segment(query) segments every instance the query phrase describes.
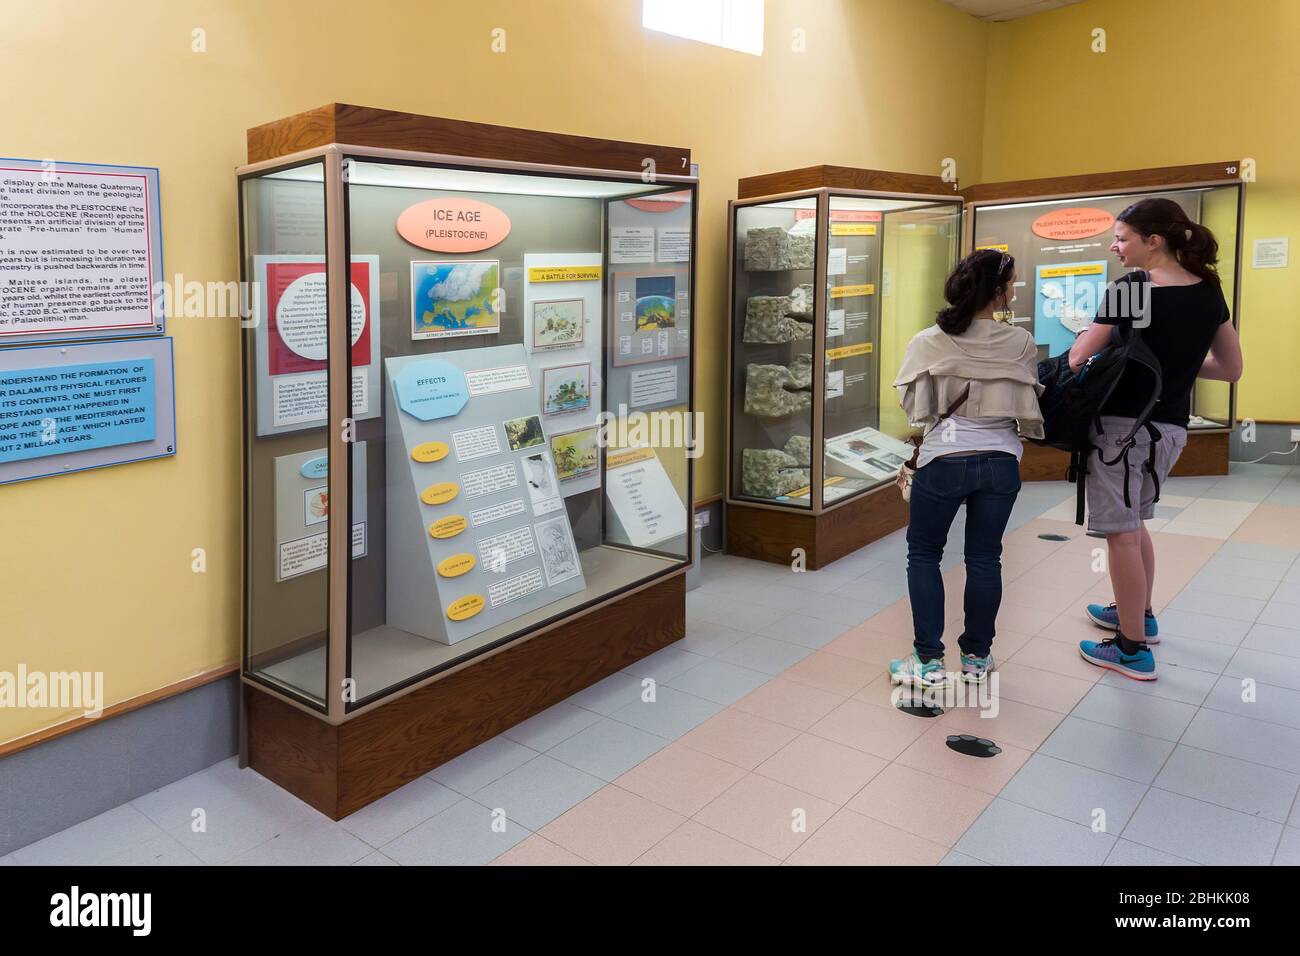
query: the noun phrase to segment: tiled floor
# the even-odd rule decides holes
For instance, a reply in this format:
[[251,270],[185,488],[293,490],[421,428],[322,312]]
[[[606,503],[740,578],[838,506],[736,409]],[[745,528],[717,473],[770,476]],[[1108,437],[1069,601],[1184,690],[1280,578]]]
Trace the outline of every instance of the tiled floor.
[[[901,531],[819,572],[806,573],[723,555],[705,560],[703,586],[689,593],[687,637],[475,749],[340,823],[332,822],[252,772],[227,761],[9,855],[0,864],[69,863],[594,864],[1125,864],[1300,864],[1300,467],[1235,465],[1229,478],[1171,479],[1152,527],[1160,562],[1156,604],[1163,641],[1156,649],[1160,679],[1146,685],[1097,670],[1079,660],[1074,644],[1099,634],[1081,615],[1082,603],[1111,599],[1093,550],[1104,544],[1074,527],[1072,487],[1057,483],[1025,485],[1006,541],[1004,601],[994,653],[1000,663],[996,718],[962,706],[928,720],[892,708],[884,663],[908,650],[910,635]],[[945,562],[951,642],[960,627],[961,537],[957,527]],[[993,738],[1003,751],[989,760],[962,756],[944,745],[953,732]],[[1070,536],[1064,543],[1042,540],[1047,531]]]

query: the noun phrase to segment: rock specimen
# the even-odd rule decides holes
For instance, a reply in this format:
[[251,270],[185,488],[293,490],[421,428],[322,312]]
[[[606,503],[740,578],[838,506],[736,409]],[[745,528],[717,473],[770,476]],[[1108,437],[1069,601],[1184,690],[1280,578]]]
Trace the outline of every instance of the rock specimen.
[[778,417],[809,408],[811,404],[811,393],[807,390],[811,383],[811,355],[805,353],[797,356],[791,366],[752,363],[747,365],[744,409],[745,413],[766,417]]
[[795,458],[778,449],[744,449],[742,453],[742,490],[745,495],[766,498],[774,498],[809,484],[809,471],[805,468],[798,468]]
[[743,339],[747,343],[779,343],[812,338],[812,324],[798,321],[788,316],[792,308],[792,298],[788,296],[751,296],[746,303],[746,318]]
[[802,283],[793,289],[790,298],[790,305],[788,309],[788,314],[793,316],[810,319],[813,317],[814,306],[813,287],[811,283]]
[[795,435],[789,438],[785,444],[783,450],[785,454],[794,460],[795,465],[807,468],[811,465],[811,445],[809,436]]
[[792,235],[780,226],[751,228],[746,231],[744,268],[749,271],[768,271],[813,268],[815,236]]
[[798,389],[806,389],[811,388],[813,368],[813,362],[811,353],[800,353],[795,356],[789,368],[792,381],[792,387]]

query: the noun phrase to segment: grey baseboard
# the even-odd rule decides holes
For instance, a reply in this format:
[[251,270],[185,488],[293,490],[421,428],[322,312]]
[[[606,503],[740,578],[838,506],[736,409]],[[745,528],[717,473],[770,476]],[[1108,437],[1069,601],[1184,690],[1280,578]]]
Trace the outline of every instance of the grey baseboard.
[[238,675],[232,675],[132,711],[92,723],[80,729],[0,759],[0,856],[81,822],[230,757],[238,748]]
[[1300,450],[1291,450],[1295,444],[1290,438],[1291,429],[1299,426],[1288,424],[1255,424],[1252,442],[1243,441],[1243,428],[1240,424],[1229,436],[1229,460],[1236,462],[1255,461],[1262,458],[1262,464],[1287,465],[1300,465]]

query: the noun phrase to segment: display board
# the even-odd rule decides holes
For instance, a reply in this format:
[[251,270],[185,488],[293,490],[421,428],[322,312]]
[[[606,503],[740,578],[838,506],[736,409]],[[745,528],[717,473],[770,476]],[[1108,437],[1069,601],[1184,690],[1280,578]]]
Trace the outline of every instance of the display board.
[[690,299],[690,235],[692,224],[689,193],[670,193],[650,198],[619,201],[608,203],[608,327],[610,363],[607,404],[611,409],[646,410],[682,402],[688,393],[690,333],[693,305]]
[[157,168],[27,160],[0,159],[0,344],[156,335],[165,331],[165,318],[159,178]]
[[972,225],[975,249],[990,248],[1010,253],[1016,260],[1017,281],[1011,322],[1027,327],[1038,345],[1040,359],[1064,353],[1096,313],[1106,286],[1127,272],[1110,252],[1116,215],[1142,196],[1156,196],[1176,201],[1193,221],[1201,221],[1201,192],[1193,190],[1118,196],[975,206]]
[[426,638],[452,644],[586,587],[543,421],[540,394],[522,344],[386,358],[389,407],[387,421],[387,623]]
[[[329,507],[327,449],[319,448],[306,452],[276,457],[274,461],[274,489],[276,541],[276,581],[280,582],[325,568],[327,563]],[[358,442],[354,444],[352,512],[352,558],[362,558],[368,553],[368,524],[366,510],[366,442]]]
[[146,339],[0,349],[0,484],[174,455],[176,448],[172,340],[169,336]]
[[539,387],[543,423],[556,464],[562,494],[566,497],[599,488],[599,457],[595,442],[595,428],[604,403],[601,314],[603,269],[601,252],[524,253],[524,339],[530,371]]
[[[328,351],[326,309],[326,268],[324,256],[276,254],[253,257],[258,286],[253,320],[256,370],[257,435],[262,436],[306,429],[322,425],[327,417],[327,379]],[[381,413],[380,363],[380,276],[378,255],[353,255],[350,276],[352,418],[372,419]]]

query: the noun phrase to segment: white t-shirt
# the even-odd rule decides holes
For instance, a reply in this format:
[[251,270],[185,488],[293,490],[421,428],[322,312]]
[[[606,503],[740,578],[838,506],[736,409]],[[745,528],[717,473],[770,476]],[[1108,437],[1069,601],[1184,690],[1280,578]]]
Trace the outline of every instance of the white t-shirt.
[[1018,435],[1015,418],[986,417],[974,418],[952,415],[929,430],[925,436],[918,457],[918,470],[936,458],[956,453],[970,453],[984,451],[998,451],[1013,454],[1019,462],[1023,453],[1023,445]]

